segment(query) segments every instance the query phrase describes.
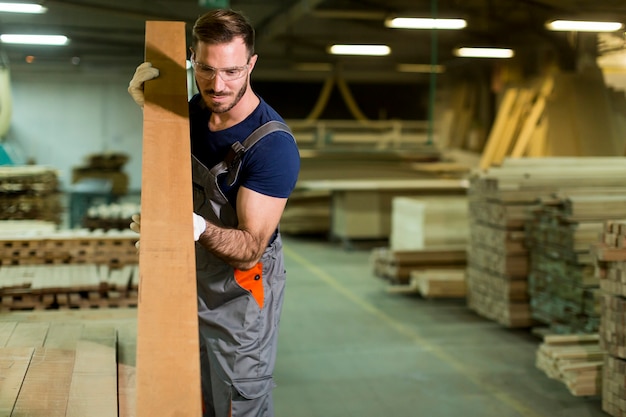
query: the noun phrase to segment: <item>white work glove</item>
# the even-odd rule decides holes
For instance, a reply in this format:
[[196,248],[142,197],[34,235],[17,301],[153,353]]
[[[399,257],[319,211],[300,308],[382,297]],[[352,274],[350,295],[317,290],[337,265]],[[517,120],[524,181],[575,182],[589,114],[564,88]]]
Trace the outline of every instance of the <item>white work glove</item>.
[[[131,216],[132,223],[131,221],[130,225],[130,229],[135,232],[139,234],[140,232],[140,214],[135,214]],[[136,247],[139,251],[139,239],[135,244]]]
[[194,212],[193,215],[194,237],[194,241],[198,241],[198,240],[200,236],[206,229],[206,221],[203,217],[198,215]]
[[149,80],[159,77],[159,69],[152,67],[152,63],[148,62],[144,62],[138,66],[129,84],[128,91],[131,96],[136,103],[143,108],[145,100],[144,97],[144,83]]

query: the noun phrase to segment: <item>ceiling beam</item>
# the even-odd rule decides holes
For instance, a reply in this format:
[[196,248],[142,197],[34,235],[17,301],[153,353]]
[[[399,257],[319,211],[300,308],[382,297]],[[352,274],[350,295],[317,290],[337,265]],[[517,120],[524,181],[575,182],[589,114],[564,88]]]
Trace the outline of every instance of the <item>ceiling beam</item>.
[[256,29],[258,40],[263,41],[273,39],[285,33],[291,26],[297,22],[304,16],[311,14],[319,4],[325,0],[301,0],[286,10],[273,15],[272,17],[259,24]]

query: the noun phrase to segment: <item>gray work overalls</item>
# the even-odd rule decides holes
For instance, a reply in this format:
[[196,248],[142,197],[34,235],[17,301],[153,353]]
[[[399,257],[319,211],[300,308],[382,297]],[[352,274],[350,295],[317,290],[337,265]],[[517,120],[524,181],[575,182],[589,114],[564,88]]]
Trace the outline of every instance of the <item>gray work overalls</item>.
[[[236,270],[196,243],[196,263],[203,400],[206,417],[273,416],[272,391],[274,384],[272,377],[277,347],[278,325],[283,301],[285,273],[281,238],[279,232],[273,241],[266,249],[256,267],[248,271]],[[236,212],[218,186],[218,175],[227,175],[229,185],[235,184],[239,175],[243,154],[268,133],[279,130],[291,133],[285,124],[272,120],[258,128],[241,144],[235,143],[226,159],[209,169],[192,156],[192,173],[194,193],[194,211],[212,223],[222,227],[236,228],[238,224]]]

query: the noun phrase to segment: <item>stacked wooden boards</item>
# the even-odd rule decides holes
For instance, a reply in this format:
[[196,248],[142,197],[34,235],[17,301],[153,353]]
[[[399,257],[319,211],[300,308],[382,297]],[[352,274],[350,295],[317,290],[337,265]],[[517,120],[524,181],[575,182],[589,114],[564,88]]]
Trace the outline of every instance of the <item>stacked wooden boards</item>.
[[107,265],[87,264],[72,264],[68,265],[28,265],[6,266],[0,267],[0,310],[37,310],[136,307],[139,276],[137,264],[131,264],[116,268],[111,268]]
[[0,363],[2,367],[2,377],[0,381],[0,414],[4,416],[93,417],[129,417],[135,414],[132,405],[133,399],[132,368],[123,366],[118,369],[116,346],[117,342],[117,332],[115,328],[105,324],[79,324],[35,322],[1,322],[0,327]]
[[565,335],[546,335],[536,354],[536,365],[551,378],[559,380],[565,384],[570,392],[576,396],[596,396],[602,393],[602,371],[606,352],[600,347],[597,334],[582,335],[576,334],[567,334]]
[[[611,221],[606,221],[603,228],[603,232],[593,248],[595,267],[595,275],[599,279],[602,292],[601,313],[601,322],[599,332],[601,345],[607,352],[604,363],[602,401],[602,407],[604,411],[615,417],[626,415],[626,390],[625,386],[626,374],[626,303],[625,299],[626,295],[626,220],[617,220]],[[626,219],[626,213],[622,218]]]
[[[468,250],[468,305],[480,314],[509,327],[528,327],[536,323],[532,316],[528,287],[528,277],[533,267],[526,242],[526,225],[531,218],[534,210],[545,205],[561,204],[564,209],[558,221],[565,222],[570,231],[577,228],[580,223],[595,222],[614,214],[621,204],[615,195],[626,195],[623,178],[626,173],[626,159],[619,157],[565,158],[539,158],[505,159],[501,167],[496,167],[473,173],[469,190],[470,229],[471,243]],[[589,247],[585,248],[583,243],[583,248],[561,248],[569,254],[567,259],[560,259],[572,268],[583,268],[590,263]],[[543,238],[539,235],[533,236],[533,246],[545,244],[549,246],[552,242]],[[586,257],[577,255],[582,251],[587,253]]]
[[58,171],[49,167],[33,165],[26,165],[22,166],[0,166],[0,220],[16,220],[33,219],[61,224],[63,207],[59,186]]
[[426,248],[420,250],[406,251],[396,250],[386,247],[374,248],[371,253],[370,261],[374,275],[390,282],[388,292],[418,293],[425,297],[442,297],[461,298],[465,296],[465,279],[464,272],[466,265],[466,250],[464,246],[454,247]]

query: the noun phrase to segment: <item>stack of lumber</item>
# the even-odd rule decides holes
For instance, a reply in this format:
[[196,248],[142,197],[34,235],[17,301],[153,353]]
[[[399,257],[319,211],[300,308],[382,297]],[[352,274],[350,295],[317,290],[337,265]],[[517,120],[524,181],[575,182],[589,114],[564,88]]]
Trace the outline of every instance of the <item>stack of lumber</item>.
[[60,224],[63,211],[61,200],[61,195],[58,189],[59,185],[58,174],[56,170],[42,166],[1,166],[0,171],[0,220],[21,220],[28,219],[48,221]]
[[25,323],[5,322],[0,324],[0,363],[4,364],[0,381],[1,402],[0,411],[7,416],[58,416],[77,417],[81,416],[128,417],[135,415],[134,368],[117,362],[117,330],[113,327],[101,324],[86,325],[78,324]]
[[528,256],[524,241],[524,223],[529,208],[534,204],[535,200],[490,189],[491,183],[494,178],[487,174],[483,176],[472,177],[468,194],[470,241],[467,250],[468,254],[467,279],[467,296],[468,306],[480,315],[508,327],[527,327],[531,324],[527,291]]
[[118,268],[111,268],[107,265],[83,264],[79,265],[40,265],[6,266],[0,267],[0,310],[36,310],[90,308],[125,307],[136,307],[138,290],[139,276],[137,265],[128,265]]
[[85,216],[82,220],[82,226],[90,230],[109,230],[111,229],[124,230],[128,229],[131,222],[131,217],[136,214],[140,214],[140,204],[127,202],[123,203],[99,204],[88,208]]
[[[528,275],[531,270],[530,258],[525,241],[525,226],[539,207],[561,203],[569,224],[598,222],[625,207],[616,196],[626,195],[623,178],[626,173],[626,160],[622,157],[556,158],[541,158],[505,159],[501,166],[473,173],[469,193],[469,207],[471,243],[468,250],[468,305],[476,312],[509,327],[527,327],[533,325],[528,289]],[[574,265],[589,265],[590,256],[576,253]],[[534,236],[533,244],[538,244],[537,239],[541,240],[541,236]],[[592,297],[591,304],[598,300]]]
[[467,197],[463,196],[395,197],[392,201],[390,245],[392,250],[416,250],[433,247],[438,247],[442,248],[447,246],[456,247],[467,245],[469,235]]
[[462,247],[426,248],[421,250],[407,251],[395,251],[387,247],[376,248],[372,250],[370,260],[374,275],[390,283],[389,292],[419,293],[424,297],[465,297],[466,248]]
[[[557,196],[560,202],[540,205],[534,212],[526,227],[527,240],[530,251],[529,293],[531,298],[531,312],[533,319],[548,325],[552,333],[597,333],[600,320],[600,301],[599,280],[595,277],[592,257],[590,252],[591,246],[597,239],[602,227],[603,212],[596,212],[595,217],[586,219],[574,216],[572,208],[580,209],[578,202],[579,196]],[[596,199],[601,200],[605,196],[598,194]]]
[[425,298],[465,298],[466,294],[465,273],[463,268],[455,269],[439,269],[411,270],[409,282],[407,285],[391,285],[387,288],[387,292],[391,293],[410,294],[418,294]]
[[539,347],[536,353],[536,366],[549,377],[563,382],[574,396],[597,396],[602,392],[602,373],[606,352],[600,347],[597,334],[581,335],[577,334],[561,335],[546,335],[543,342]]
[[[626,392],[624,388],[626,377],[626,299],[626,248],[626,220],[615,219],[604,222],[603,232],[592,247],[595,265],[595,275],[599,279],[602,292],[601,309],[601,320],[599,332],[600,338],[600,345],[608,352],[605,360],[603,376],[602,409],[612,416],[619,417],[626,415]],[[626,213],[619,218],[626,219]]]
[[136,264],[138,260],[137,251],[135,244],[138,240],[138,235],[128,229],[121,231],[117,230],[103,231],[72,230],[33,235],[28,233],[4,234],[0,235],[0,266],[15,265],[64,264],[83,264],[87,263],[104,264],[114,267],[119,267],[129,264]]

